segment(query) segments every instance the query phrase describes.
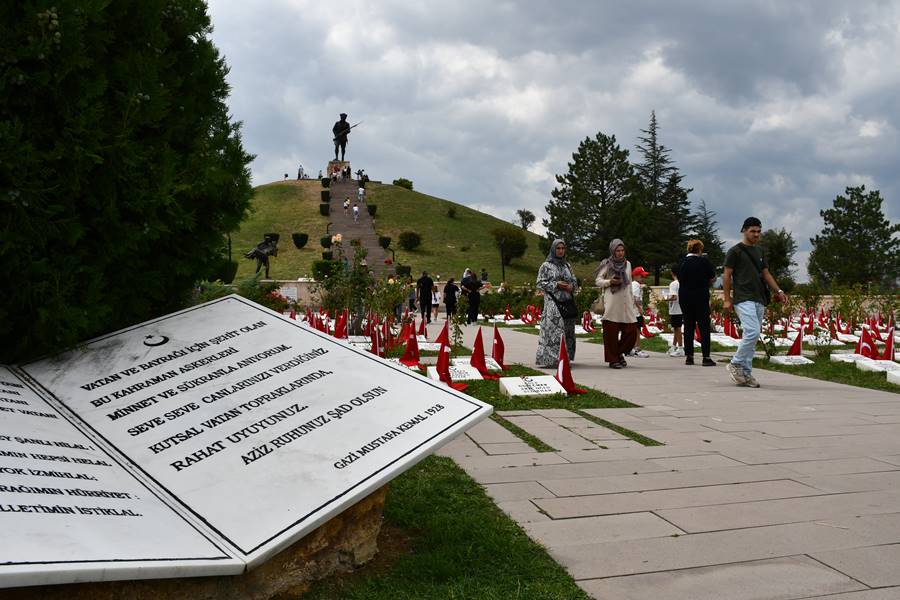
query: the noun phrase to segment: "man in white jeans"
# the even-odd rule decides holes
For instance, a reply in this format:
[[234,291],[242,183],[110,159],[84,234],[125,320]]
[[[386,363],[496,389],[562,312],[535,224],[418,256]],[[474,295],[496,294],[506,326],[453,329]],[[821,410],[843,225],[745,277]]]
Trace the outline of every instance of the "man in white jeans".
[[758,246],[761,235],[761,221],[755,217],[749,217],[744,221],[741,231],[743,235],[743,240],[731,248],[726,255],[723,280],[724,308],[726,312],[733,310],[738,314],[742,328],[742,337],[737,350],[727,368],[732,379],[737,385],[755,388],[761,387],[752,374],[752,363],[756,345],[761,333],[765,307],[768,302],[766,287],[775,292],[774,299],[780,302],[787,302],[787,297],[770,273],[762,251]]

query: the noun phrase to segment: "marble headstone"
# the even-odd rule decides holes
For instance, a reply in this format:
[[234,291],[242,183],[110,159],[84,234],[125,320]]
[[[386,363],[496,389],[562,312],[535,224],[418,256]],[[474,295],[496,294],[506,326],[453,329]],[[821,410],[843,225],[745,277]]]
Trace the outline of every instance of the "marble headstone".
[[499,380],[499,390],[502,395],[509,396],[552,396],[558,394],[566,394],[565,390],[556,378],[552,376],[528,376],[524,377],[501,377]]

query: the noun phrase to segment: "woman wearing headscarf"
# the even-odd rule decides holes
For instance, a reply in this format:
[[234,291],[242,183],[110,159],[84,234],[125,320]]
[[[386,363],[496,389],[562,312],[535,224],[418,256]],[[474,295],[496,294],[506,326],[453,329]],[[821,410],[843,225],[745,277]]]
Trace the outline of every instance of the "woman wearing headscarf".
[[557,366],[561,338],[565,336],[567,352],[570,360],[575,358],[576,342],[574,326],[577,318],[563,319],[556,304],[572,299],[575,292],[577,281],[569,264],[565,259],[566,246],[563,240],[557,239],[552,242],[547,258],[540,268],[537,276],[536,287],[544,293],[544,305],[540,326],[539,342],[536,354],[536,363],[538,367],[553,368]]
[[595,285],[600,288],[603,294],[605,308],[602,321],[605,360],[610,368],[619,369],[627,366],[624,356],[633,349],[637,338],[636,313],[631,288],[632,265],[625,257],[625,245],[620,239],[614,239],[609,246],[610,256],[602,261],[595,273]]

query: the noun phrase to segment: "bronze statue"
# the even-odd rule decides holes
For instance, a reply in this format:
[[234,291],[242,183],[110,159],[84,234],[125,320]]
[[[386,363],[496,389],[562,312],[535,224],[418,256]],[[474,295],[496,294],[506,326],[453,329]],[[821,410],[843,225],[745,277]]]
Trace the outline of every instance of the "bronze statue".
[[348,140],[348,136],[351,130],[362,123],[360,122],[351,126],[347,120],[347,113],[341,113],[339,121],[335,122],[332,131],[334,136],[333,140],[335,148],[335,161],[338,161],[338,152],[340,149],[340,160],[344,161],[346,145]]
[[243,256],[248,259],[256,259],[256,268],[255,273],[259,273],[261,268],[265,266],[265,278],[269,279],[269,256],[277,256],[277,250],[278,236],[273,234],[266,234],[263,241],[250,251]]

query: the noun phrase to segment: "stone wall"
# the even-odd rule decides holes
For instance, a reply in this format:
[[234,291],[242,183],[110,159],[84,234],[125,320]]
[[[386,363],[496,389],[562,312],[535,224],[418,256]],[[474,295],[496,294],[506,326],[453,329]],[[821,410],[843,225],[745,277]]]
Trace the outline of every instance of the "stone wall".
[[54,585],[0,590],[0,600],[162,600],[179,599],[202,600],[278,600],[298,597],[308,590],[312,582],[336,573],[348,572],[360,567],[375,556],[377,549],[376,541],[382,524],[384,503],[387,486],[384,486],[253,570],[237,576],[221,576]]

